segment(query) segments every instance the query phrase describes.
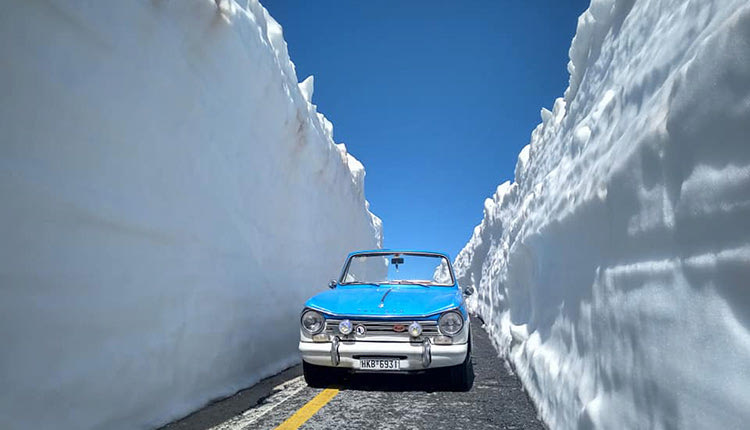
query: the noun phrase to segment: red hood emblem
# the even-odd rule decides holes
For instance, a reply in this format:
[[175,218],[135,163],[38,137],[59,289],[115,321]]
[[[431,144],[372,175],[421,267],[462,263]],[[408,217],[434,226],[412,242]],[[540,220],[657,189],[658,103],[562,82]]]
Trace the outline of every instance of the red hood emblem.
[[393,326],[393,331],[396,332],[404,332],[406,329],[407,328],[403,325],[401,324],[397,324]]

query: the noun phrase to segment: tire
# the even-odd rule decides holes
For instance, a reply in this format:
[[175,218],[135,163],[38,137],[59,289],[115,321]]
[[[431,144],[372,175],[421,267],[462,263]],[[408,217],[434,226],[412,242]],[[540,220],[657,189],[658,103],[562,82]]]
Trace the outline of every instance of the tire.
[[448,368],[448,379],[451,389],[454,391],[466,392],[472,389],[474,377],[473,366],[471,358],[471,344],[470,342],[464,362],[456,366]]
[[303,372],[306,383],[313,388],[325,388],[332,384],[335,380],[333,370],[323,366],[314,365],[303,361]]

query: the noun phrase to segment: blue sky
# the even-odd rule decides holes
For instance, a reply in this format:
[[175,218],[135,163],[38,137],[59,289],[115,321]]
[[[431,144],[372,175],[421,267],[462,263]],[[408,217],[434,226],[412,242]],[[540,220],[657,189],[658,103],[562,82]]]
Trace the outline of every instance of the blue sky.
[[384,220],[384,247],[430,249],[448,252],[454,259],[482,218],[483,201],[505,180],[512,180],[518,152],[528,143],[532,129],[540,122],[540,108],[551,108],[556,97],[561,97],[568,83],[567,54],[580,14],[588,7],[588,1],[560,0],[538,1],[387,1],[321,0],[311,1],[269,0],[261,2],[282,26],[299,79],[315,75],[314,104],[333,122],[335,142],[342,143],[366,166],[365,192],[373,212]]

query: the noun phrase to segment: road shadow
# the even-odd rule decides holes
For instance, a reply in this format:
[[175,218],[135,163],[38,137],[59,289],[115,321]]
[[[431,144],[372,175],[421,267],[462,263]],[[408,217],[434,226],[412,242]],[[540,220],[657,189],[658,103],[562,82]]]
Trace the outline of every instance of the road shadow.
[[[329,386],[329,388],[336,388],[340,390],[398,392],[447,392],[458,391],[450,383],[448,372],[443,369],[436,369],[416,374],[358,373],[341,372]],[[470,379],[473,385],[475,376],[472,368]]]

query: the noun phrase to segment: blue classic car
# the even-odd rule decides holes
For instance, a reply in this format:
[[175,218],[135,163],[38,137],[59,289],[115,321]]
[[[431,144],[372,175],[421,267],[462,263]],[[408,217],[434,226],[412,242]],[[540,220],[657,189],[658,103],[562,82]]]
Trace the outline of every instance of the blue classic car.
[[321,387],[333,382],[339,368],[351,372],[376,372],[417,373],[439,369],[454,390],[470,390],[473,378],[469,316],[465,308],[464,297],[474,291],[470,288],[462,292],[459,288],[448,256],[442,253],[419,251],[373,250],[354,252],[348,256],[339,279],[331,281],[329,290],[314,296],[307,301],[301,314],[299,350],[302,356],[304,376],[310,386]]

